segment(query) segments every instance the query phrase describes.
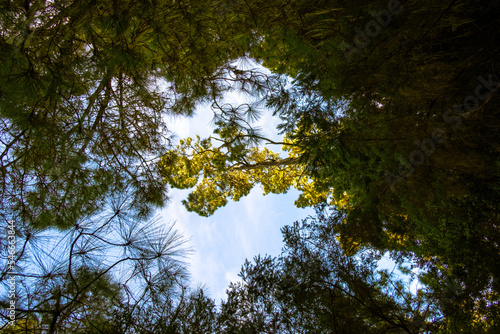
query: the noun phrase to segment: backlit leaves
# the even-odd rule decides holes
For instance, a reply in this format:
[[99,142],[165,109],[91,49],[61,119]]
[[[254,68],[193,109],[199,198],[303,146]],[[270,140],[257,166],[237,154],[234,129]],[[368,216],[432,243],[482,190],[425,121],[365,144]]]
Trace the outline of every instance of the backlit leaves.
[[[300,163],[300,159],[297,155],[298,151],[289,145],[285,145],[284,149],[291,150],[288,158],[280,158],[278,154],[264,148],[245,146],[236,139],[223,141],[210,138],[201,140],[198,136],[194,142],[190,137],[181,141],[175,150],[168,151],[162,158],[159,164],[164,181],[175,188],[184,189],[195,187],[193,191],[183,203],[189,211],[193,211],[203,216],[208,216],[212,214],[220,207],[226,205],[228,198],[237,201],[242,197],[248,195],[254,186],[260,185],[264,194],[274,193],[276,194],[285,193],[292,187],[302,192],[296,203],[299,207],[311,206],[326,201],[331,195],[329,191],[318,187],[316,183],[310,179],[304,164]],[[227,131],[218,131],[223,136],[229,137]],[[215,147],[212,142],[223,143]]]

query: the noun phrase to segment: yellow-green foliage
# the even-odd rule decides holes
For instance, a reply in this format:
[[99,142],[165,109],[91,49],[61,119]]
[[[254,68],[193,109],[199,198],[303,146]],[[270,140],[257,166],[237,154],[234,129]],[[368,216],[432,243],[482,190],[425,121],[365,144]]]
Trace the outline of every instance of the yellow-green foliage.
[[183,202],[189,211],[193,211],[203,216],[210,216],[219,208],[226,205],[228,199],[236,201],[247,195],[255,185],[259,184],[263,190],[264,195],[285,193],[292,187],[302,192],[295,204],[299,207],[311,206],[328,200],[332,193],[321,189],[317,185],[308,175],[304,163],[300,163],[298,150],[289,145],[283,147],[289,154],[287,158],[280,158],[279,154],[273,152],[266,148],[251,147],[243,150],[236,161],[226,145],[215,147],[212,142],[213,138],[202,139],[198,135],[195,140],[189,138],[180,141],[176,148],[163,156],[159,164],[164,181],[174,188],[182,189],[195,188]]

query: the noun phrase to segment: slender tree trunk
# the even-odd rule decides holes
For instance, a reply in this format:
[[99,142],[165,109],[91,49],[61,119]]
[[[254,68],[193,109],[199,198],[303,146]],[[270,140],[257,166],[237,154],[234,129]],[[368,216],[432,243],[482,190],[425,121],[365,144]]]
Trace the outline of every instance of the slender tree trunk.
[[54,334],[57,322],[57,320],[61,312],[60,309],[60,304],[61,296],[60,291],[58,288],[55,293],[55,297],[56,301],[55,312],[54,310],[53,315],[49,328],[48,333],[50,334]]

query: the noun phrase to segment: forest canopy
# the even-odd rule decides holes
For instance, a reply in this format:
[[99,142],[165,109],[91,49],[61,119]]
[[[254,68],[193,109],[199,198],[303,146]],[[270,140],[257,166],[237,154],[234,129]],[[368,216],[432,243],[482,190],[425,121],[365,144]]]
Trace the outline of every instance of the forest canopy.
[[[142,332],[147,326],[133,326],[148,321],[141,309],[151,309],[159,332],[256,332],[477,333],[498,331],[500,278],[500,178],[500,60],[500,5],[496,0],[404,1],[303,1],[298,0],[106,1],[3,1],[0,5],[0,128],[1,215],[7,230],[9,220],[18,221],[17,235],[26,245],[16,260],[30,263],[37,252],[27,247],[49,232],[67,236],[68,245],[54,269],[19,266],[19,277],[30,277],[25,293],[49,279],[54,289],[40,290],[38,298],[24,298],[17,310],[22,316],[18,331]],[[168,188],[193,189],[184,203],[187,209],[207,217],[229,201],[244,197],[257,185],[266,193],[286,193],[292,187],[301,191],[296,206],[316,206],[317,216],[283,229],[286,247],[279,258],[258,258],[242,267],[242,284],[231,286],[220,313],[202,291],[187,292],[182,266],[170,254],[165,231],[153,231],[143,239],[137,231],[153,225],[151,215],[168,201]],[[189,117],[201,103],[210,104],[215,126],[211,138],[185,138],[174,147],[166,115]],[[379,270],[374,263],[387,251],[397,261],[419,269],[420,291],[408,292],[396,276]],[[282,120],[277,130],[283,138],[279,143],[263,136],[254,125],[265,110]],[[131,291],[114,268],[129,262],[133,271],[141,272],[143,290]],[[123,247],[122,257],[107,263],[97,261],[94,245]],[[105,290],[110,313],[97,317],[91,305],[106,303],[93,295]],[[252,102],[242,105],[224,99],[232,90],[248,95]],[[262,67],[242,68],[235,61],[252,58]],[[2,257],[8,261],[7,232],[2,235]],[[282,145],[282,153],[274,152],[264,144]],[[103,240],[102,232],[108,230],[118,233]],[[2,280],[6,286],[7,269],[2,269]],[[170,306],[163,310],[156,306],[159,301]]]

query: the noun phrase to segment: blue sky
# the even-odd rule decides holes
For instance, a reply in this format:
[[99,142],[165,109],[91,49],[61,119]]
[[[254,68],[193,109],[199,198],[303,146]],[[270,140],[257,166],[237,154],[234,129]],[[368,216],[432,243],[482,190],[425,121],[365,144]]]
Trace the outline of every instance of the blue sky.
[[[166,208],[161,211],[161,218],[167,223],[175,222],[175,227],[185,235],[189,240],[186,246],[192,248],[193,252],[188,259],[193,286],[205,286],[209,295],[219,304],[221,299],[225,299],[225,291],[229,283],[239,280],[238,274],[245,259],[250,259],[259,254],[279,255],[283,245],[280,228],[297,220],[304,218],[313,213],[313,209],[300,209],[295,207],[293,203],[298,198],[298,191],[292,190],[287,194],[263,196],[261,188],[255,187],[248,196],[237,202],[231,201],[209,218],[201,217],[196,214],[188,212],[180,202],[187,197],[189,190],[181,190],[171,189],[170,194],[171,199]],[[210,124],[213,115],[208,107],[200,107],[193,118],[174,118],[167,120],[171,130],[175,133],[178,139],[198,135],[203,138],[210,136],[213,129]],[[257,124],[266,136],[276,139],[276,126],[280,121],[267,112],[262,117]],[[236,95],[232,97],[235,103],[241,102],[242,98]],[[269,147],[279,152],[281,147]]]

